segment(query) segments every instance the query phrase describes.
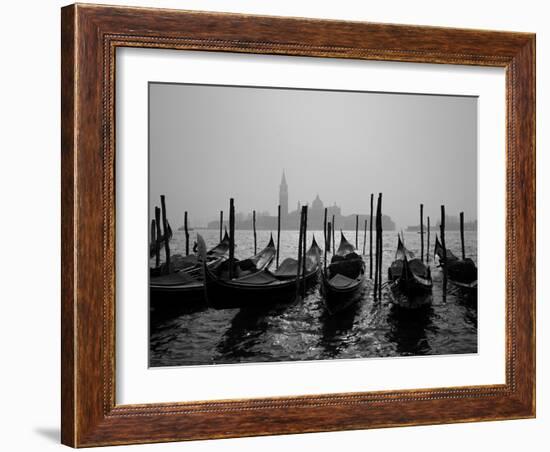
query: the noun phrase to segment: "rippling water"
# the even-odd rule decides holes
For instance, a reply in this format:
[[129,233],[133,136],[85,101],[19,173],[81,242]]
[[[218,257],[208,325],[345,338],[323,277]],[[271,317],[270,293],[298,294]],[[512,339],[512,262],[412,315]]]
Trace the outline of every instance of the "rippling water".
[[[167,366],[350,358],[477,353],[477,303],[449,286],[445,297],[442,290],[442,275],[433,262],[434,231],[431,236],[433,291],[431,304],[420,309],[404,313],[393,308],[390,293],[384,290],[382,300],[375,301],[372,296],[372,283],[368,281],[361,302],[346,312],[333,316],[326,314],[318,286],[309,291],[305,298],[290,305],[280,306],[260,312],[247,312],[236,309],[219,311],[205,308],[184,312],[165,314],[151,311],[150,334],[150,366]],[[394,257],[397,239],[397,232],[385,232],[383,238],[383,281]],[[236,231],[236,257],[244,258],[253,254],[253,236],[251,231]],[[297,231],[281,231],[281,261],[286,257],[296,257],[298,235]],[[477,233],[467,231],[465,235],[466,255],[477,262]],[[406,246],[418,255],[420,248],[420,234],[412,232],[405,232]],[[447,247],[460,256],[460,238],[458,232],[448,231],[446,236]],[[218,242],[218,232],[211,230],[191,231],[191,242],[196,231],[202,234],[210,248]],[[185,246],[183,232],[177,231],[172,242],[173,252],[182,252]],[[269,231],[258,231],[258,250],[266,245],[269,239]],[[323,242],[323,231],[308,231],[308,248],[314,233],[319,245]],[[344,232],[350,242],[355,242],[355,231]],[[363,249],[363,235],[359,233],[359,252]],[[369,263],[367,242],[365,260],[368,272]],[[340,241],[336,233],[336,247]]]

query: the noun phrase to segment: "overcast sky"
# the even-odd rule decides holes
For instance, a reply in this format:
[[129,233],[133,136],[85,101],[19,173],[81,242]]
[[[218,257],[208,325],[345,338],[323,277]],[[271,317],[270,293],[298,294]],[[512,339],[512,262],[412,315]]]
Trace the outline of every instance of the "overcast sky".
[[191,225],[200,226],[218,218],[220,209],[227,213],[229,197],[234,197],[237,211],[250,212],[254,209],[276,214],[281,173],[285,169],[289,193],[289,209],[294,210],[298,201],[311,203],[317,193],[326,205],[336,203],[342,207],[342,214],[369,213],[370,192],[383,192],[383,209],[401,228],[418,223],[418,207],[421,202],[435,225],[441,203],[445,204],[448,213],[454,215],[463,209],[467,221],[477,218],[477,98],[469,97],[235,87],[151,83],[150,88],[150,174],[150,215],[159,201],[159,194],[166,194],[170,221],[174,227],[181,225],[184,209],[189,211]]

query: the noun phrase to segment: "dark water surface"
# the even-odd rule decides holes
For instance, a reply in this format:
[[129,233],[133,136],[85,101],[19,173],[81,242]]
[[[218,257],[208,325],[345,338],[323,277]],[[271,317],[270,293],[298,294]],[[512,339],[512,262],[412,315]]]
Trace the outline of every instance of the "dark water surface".
[[[477,353],[477,300],[473,300],[449,285],[445,297],[442,290],[442,273],[435,266],[432,255],[430,262],[434,284],[431,303],[424,307],[406,312],[394,309],[390,290],[384,290],[382,300],[376,302],[372,296],[372,282],[368,281],[361,301],[345,312],[332,316],[326,313],[318,285],[309,291],[305,298],[292,304],[252,312],[236,309],[219,311],[204,307],[167,314],[152,311],[150,322],[150,366],[169,366],[330,359]],[[397,232],[384,232],[383,281],[387,280],[387,269],[394,257],[397,239]],[[254,253],[252,231],[236,231],[237,257],[244,258]],[[297,231],[282,231],[281,236],[281,260],[288,256],[296,257]],[[477,236],[475,232],[465,232],[466,255],[477,262]],[[446,234],[447,247],[460,256],[460,240],[458,232],[450,231]],[[409,231],[405,236],[407,247],[418,255],[420,248],[420,235]],[[204,230],[198,232],[205,237],[209,248],[218,242],[218,231]],[[183,233],[177,231],[173,241],[174,253],[184,250]],[[264,247],[269,239],[269,231],[258,231],[258,249]],[[349,231],[344,233],[352,244],[355,240],[355,231]],[[323,242],[323,231],[314,231],[319,245]],[[359,233],[359,252],[363,249],[362,233]],[[368,273],[369,263],[367,242],[365,260]],[[431,232],[431,246],[432,254],[435,232]],[[308,247],[312,236],[311,230],[308,234]],[[336,234],[336,246],[340,242]]]

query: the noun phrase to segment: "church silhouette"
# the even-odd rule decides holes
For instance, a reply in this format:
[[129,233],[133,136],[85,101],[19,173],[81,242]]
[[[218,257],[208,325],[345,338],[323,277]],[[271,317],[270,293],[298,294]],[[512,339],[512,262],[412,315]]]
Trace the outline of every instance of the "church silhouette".
[[[289,211],[289,202],[288,204],[289,192],[285,172],[283,172],[279,188],[279,204],[281,207],[281,230],[298,230],[300,219],[301,205],[298,201],[296,210]],[[370,214],[363,214],[353,213],[349,215],[342,215],[341,207],[335,203],[331,206],[326,206],[327,210],[327,221],[333,221],[333,216],[336,230],[355,230],[356,216],[359,215],[359,228],[363,229],[365,220],[370,221]],[[308,230],[323,230],[324,222],[325,205],[317,193],[315,198],[311,204],[307,203],[308,207]],[[257,211],[256,216],[256,229],[277,231],[277,215],[271,215]],[[235,228],[241,230],[248,230],[252,229],[252,213],[245,215],[239,212],[236,216]],[[388,215],[383,215],[382,220],[383,230],[395,230],[395,224]],[[219,221],[215,221],[208,222],[208,229],[219,229]],[[370,193],[366,198],[367,203],[370,199]]]

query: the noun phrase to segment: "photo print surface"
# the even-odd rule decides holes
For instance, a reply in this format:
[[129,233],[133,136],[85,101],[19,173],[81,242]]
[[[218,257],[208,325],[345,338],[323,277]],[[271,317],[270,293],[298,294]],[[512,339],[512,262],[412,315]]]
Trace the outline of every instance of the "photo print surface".
[[477,97],[165,83],[149,83],[149,222],[146,226],[149,234],[149,366],[155,367],[458,354],[478,352],[477,289]]

